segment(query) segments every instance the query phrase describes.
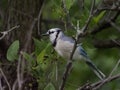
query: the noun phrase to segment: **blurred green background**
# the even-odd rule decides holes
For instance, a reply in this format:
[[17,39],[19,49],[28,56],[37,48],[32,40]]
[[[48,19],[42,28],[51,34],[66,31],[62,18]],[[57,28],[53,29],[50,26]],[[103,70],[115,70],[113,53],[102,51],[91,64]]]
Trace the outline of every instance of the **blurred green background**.
[[[62,81],[62,76],[66,66],[67,61],[58,55],[54,50],[50,42],[48,37],[42,37],[41,34],[39,39],[38,36],[34,35],[32,37],[32,44],[34,48],[30,53],[26,51],[22,53],[27,63],[27,65],[25,68],[25,72],[26,72],[30,75],[35,78],[37,83],[38,83],[38,90],[58,90],[59,87]],[[66,8],[69,13],[69,19],[63,7],[62,0],[44,0],[43,6],[37,5],[41,7],[42,7],[41,12],[41,17],[40,34],[45,33],[46,33],[48,29],[57,27],[62,29],[66,35],[70,36],[71,37],[75,37],[77,31],[70,26],[69,21],[75,26],[77,26],[77,22],[79,21],[79,25],[80,29],[86,24],[86,20],[88,19],[91,7],[92,1],[92,0],[84,0],[84,4],[81,0],[65,0],[65,2]],[[119,59],[120,59],[120,47],[111,47],[113,48],[105,47],[101,48],[97,47],[95,47],[94,42],[94,40],[111,40],[120,38],[120,32],[114,28],[112,27],[107,28],[95,34],[91,34],[92,31],[95,26],[99,26],[99,22],[106,19],[106,17],[111,15],[115,13],[117,13],[113,11],[111,14],[109,11],[104,10],[94,16],[93,17],[88,27],[87,32],[88,34],[84,37],[82,39],[82,45],[90,58],[103,73],[107,76],[109,76],[109,75]],[[72,69],[68,77],[67,81],[65,85],[65,90],[75,90],[81,86],[87,83],[87,82],[92,83],[99,81],[99,79],[82,60],[79,61],[75,61],[74,60]],[[17,37],[10,46],[7,51],[7,60],[11,62],[12,63],[16,62],[16,58],[17,60],[19,55],[18,51],[22,46],[21,42],[26,43],[22,37],[24,35],[22,31],[22,36],[19,37],[23,39],[21,40]],[[119,80],[115,80],[108,83],[103,86],[100,90],[120,90],[120,78]],[[1,2],[0,0],[1,7],[6,10],[8,5],[6,1],[2,0]],[[93,8],[97,9],[101,4],[101,0],[96,0],[95,7]],[[120,64],[119,66],[115,71],[113,74],[116,75],[114,74],[120,73]],[[119,27],[120,23],[120,17],[117,17],[116,23]],[[31,11],[32,4],[26,10],[22,9],[25,13],[28,9]],[[29,17],[27,23],[26,22],[22,22],[23,26],[24,25],[28,24],[29,20]],[[0,21],[0,25],[2,28],[3,23],[2,18]],[[34,28],[33,34],[35,34],[38,28]],[[17,13],[16,16],[11,18],[17,18]],[[19,19],[24,19],[24,16]],[[20,40],[19,41],[15,41],[16,39]],[[34,3],[37,0],[33,0]],[[35,12],[33,9],[32,15],[33,13]],[[26,0],[26,5],[28,1]],[[39,11],[37,7],[35,8]],[[10,14],[12,11],[8,13]],[[22,5],[21,3],[18,4]],[[32,13],[27,13],[30,14]],[[14,13],[13,16],[15,15]],[[17,24],[19,23],[18,21]]]

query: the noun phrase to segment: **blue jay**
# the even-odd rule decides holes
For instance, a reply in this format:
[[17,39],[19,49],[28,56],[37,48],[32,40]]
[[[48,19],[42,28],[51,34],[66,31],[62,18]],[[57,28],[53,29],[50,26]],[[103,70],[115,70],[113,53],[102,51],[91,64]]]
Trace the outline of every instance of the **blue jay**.
[[[55,50],[58,54],[64,58],[69,59],[72,51],[73,50],[74,42],[75,42],[74,39],[71,38],[65,35],[60,28],[53,28],[49,30],[48,30],[46,34],[42,34],[45,35],[43,36],[48,35],[53,46]],[[105,79],[105,75],[98,69],[94,63],[92,63],[92,62],[85,51],[84,50],[81,45],[78,45],[75,51],[73,56],[73,60],[78,60],[82,59],[85,60],[86,63],[89,67],[90,65],[90,67],[98,77],[102,80],[104,77]]]

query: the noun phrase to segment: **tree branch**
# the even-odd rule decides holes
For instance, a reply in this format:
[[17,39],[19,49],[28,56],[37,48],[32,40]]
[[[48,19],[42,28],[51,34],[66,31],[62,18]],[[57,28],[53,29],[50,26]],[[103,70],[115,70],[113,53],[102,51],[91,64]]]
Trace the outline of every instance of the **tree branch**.
[[93,45],[97,48],[109,48],[116,47],[120,47],[120,39],[111,40],[113,39],[109,40],[100,40],[96,39],[94,40],[93,41]]

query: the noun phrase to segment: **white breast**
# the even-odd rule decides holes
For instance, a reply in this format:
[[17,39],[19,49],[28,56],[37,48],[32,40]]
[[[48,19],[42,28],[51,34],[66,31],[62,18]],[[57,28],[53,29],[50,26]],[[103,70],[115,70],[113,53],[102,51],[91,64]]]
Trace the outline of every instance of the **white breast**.
[[[63,42],[60,38],[57,42],[55,49],[58,54],[63,57],[67,59],[69,59],[72,51],[73,49],[74,43],[73,43],[66,41]],[[77,47],[75,52],[73,56],[73,59],[81,59],[81,56],[79,52],[79,47]]]

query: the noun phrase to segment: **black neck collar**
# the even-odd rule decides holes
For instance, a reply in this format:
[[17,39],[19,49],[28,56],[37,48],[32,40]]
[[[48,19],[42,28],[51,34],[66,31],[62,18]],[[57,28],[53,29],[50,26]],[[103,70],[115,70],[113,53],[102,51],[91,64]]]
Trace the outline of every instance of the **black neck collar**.
[[60,31],[61,30],[57,31],[56,37],[53,43],[52,42],[53,47],[55,47],[57,43],[57,39],[60,32]]

